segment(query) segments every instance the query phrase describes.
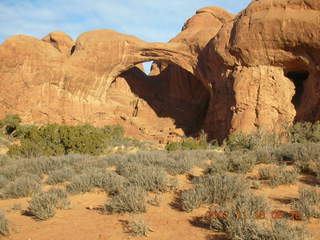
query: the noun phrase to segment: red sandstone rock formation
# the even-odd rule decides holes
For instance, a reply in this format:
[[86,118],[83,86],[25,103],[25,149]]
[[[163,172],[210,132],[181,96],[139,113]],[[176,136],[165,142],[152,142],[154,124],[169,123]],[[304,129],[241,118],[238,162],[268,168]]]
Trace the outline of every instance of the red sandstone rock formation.
[[[24,122],[41,123],[54,122],[68,124],[77,124],[90,123],[95,125],[118,124],[124,125],[128,134],[137,137],[165,141],[168,135],[194,134],[200,129],[204,129],[213,138],[223,139],[230,131],[240,130],[248,133],[258,129],[279,130],[286,124],[296,120],[314,121],[320,119],[319,103],[320,85],[320,2],[316,0],[260,0],[251,2],[247,9],[235,16],[218,7],[209,7],[198,10],[196,14],[185,23],[180,34],[167,43],[149,43],[132,36],[121,34],[111,30],[96,30],[82,34],[75,42],[63,32],[54,32],[40,40],[31,37],[19,35],[11,37],[0,45],[0,118],[7,113],[18,113]],[[151,74],[147,77],[139,64],[147,61],[154,61]]]

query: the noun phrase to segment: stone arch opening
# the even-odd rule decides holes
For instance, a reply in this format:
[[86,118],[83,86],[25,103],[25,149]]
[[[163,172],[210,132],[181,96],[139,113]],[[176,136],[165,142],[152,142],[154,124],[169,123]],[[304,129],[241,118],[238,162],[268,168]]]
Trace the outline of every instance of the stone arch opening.
[[295,87],[295,93],[293,97],[292,98],[292,102],[295,107],[296,110],[301,106],[303,94],[305,89],[305,83],[309,76],[309,72],[306,70],[290,70],[285,73],[285,76],[291,80],[294,83]]
[[[168,128],[172,128],[182,129],[184,134],[188,136],[196,136],[201,129],[207,112],[210,99],[209,91],[206,89],[201,80],[191,73],[178,65],[164,61],[155,61],[152,66],[150,74],[148,75],[140,68],[136,65],[144,64],[141,62],[120,74],[119,77],[124,78],[129,86],[132,93],[140,99],[144,100],[148,106],[156,115],[159,119],[172,119],[173,124],[172,126],[168,125]],[[150,120],[156,122],[158,119]],[[139,111],[137,115],[139,118]],[[144,117],[142,113],[140,116]]]
[[144,68],[144,71],[146,75],[149,75],[151,71],[151,67],[153,63],[153,61],[146,61],[148,62],[143,62],[142,64]]

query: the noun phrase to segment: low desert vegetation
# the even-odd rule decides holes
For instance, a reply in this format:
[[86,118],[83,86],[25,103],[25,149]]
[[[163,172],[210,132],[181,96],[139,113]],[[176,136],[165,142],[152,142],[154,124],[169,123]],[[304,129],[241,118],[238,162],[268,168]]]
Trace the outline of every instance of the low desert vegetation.
[[135,185],[128,185],[124,190],[112,196],[105,206],[105,210],[110,213],[141,213],[146,212],[146,201],[145,197],[146,193],[144,189]]
[[7,115],[4,119],[0,121],[0,127],[2,136],[6,136],[15,142],[20,142],[17,144],[10,144],[8,154],[12,156],[32,157],[47,156],[52,156],[63,155],[73,153],[97,155],[108,152],[110,147],[119,146],[142,146],[140,142],[134,139],[124,137],[124,129],[118,125],[101,127],[100,128],[89,125],[69,126],[66,125],[50,124],[40,126],[21,124],[21,118],[17,115]]
[[277,186],[284,184],[293,184],[296,182],[299,172],[295,169],[288,169],[284,166],[280,166],[276,167],[259,168],[259,173],[260,179],[265,180],[269,180],[269,184],[274,187]]
[[32,175],[27,174],[17,178],[15,181],[11,182],[8,184],[2,189],[1,188],[0,197],[3,198],[7,198],[5,199],[11,198],[15,198],[30,197],[37,193],[41,190],[41,185],[39,184],[40,180],[38,176]]
[[68,201],[68,196],[65,190],[61,189],[52,188],[46,192],[41,192],[33,197],[31,201],[29,201],[28,212],[30,214],[35,218],[39,220],[46,220],[54,216],[56,212],[57,209],[69,209],[71,208],[71,204],[69,200]]
[[249,188],[248,183],[243,176],[233,175],[217,175],[208,175],[201,177],[193,179],[194,188],[181,192],[181,206],[182,210],[189,211],[198,208],[204,204],[221,204],[237,197],[241,193],[246,192]]
[[299,199],[294,201],[292,204],[292,209],[297,210],[300,214],[302,219],[319,218],[320,218],[320,209],[319,205],[320,197],[320,192],[319,187],[305,187],[299,189]]
[[144,220],[140,218],[139,219],[135,219],[127,222],[124,227],[125,227],[127,233],[133,236],[143,236],[147,237],[148,235],[148,233],[153,232],[153,231],[148,224],[146,224]]
[[2,211],[0,211],[0,236],[5,236],[3,237],[10,235],[11,231],[10,223],[9,222],[6,217],[4,212]]
[[[28,208],[20,210],[36,219],[44,221],[53,217],[61,209],[69,209],[72,205],[68,196],[90,192],[105,192],[107,200],[100,209],[106,214],[143,214],[150,208],[162,206],[162,194],[170,192],[177,198],[172,204],[173,209],[189,212],[201,207],[209,207],[210,211],[200,218],[203,224],[214,231],[224,232],[229,240],[262,239],[279,239],[284,240],[309,239],[310,235],[300,227],[285,219],[268,221],[256,217],[258,213],[271,211],[272,207],[269,201],[256,193],[268,185],[273,187],[286,184],[296,184],[301,174],[308,175],[320,184],[320,157],[319,124],[302,123],[288,128],[286,142],[273,135],[262,133],[251,134],[233,133],[219,146],[208,143],[203,134],[199,139],[183,138],[181,142],[168,144],[164,150],[153,150],[130,153],[121,152],[111,153],[107,148],[111,146],[133,145],[137,146],[141,143],[123,136],[123,129],[117,125],[100,128],[87,125],[74,127],[51,124],[42,126],[22,125],[19,116],[11,115],[0,121],[3,136],[12,142],[8,155],[0,157],[0,199],[29,197]],[[299,198],[291,201],[289,207],[301,213],[301,221],[320,217],[319,205],[320,195],[317,187],[299,189]],[[142,221],[130,221],[127,226],[128,232],[136,236],[146,236],[152,229]],[[9,234],[5,226],[5,217],[0,216],[0,235]],[[207,217],[215,211],[222,212],[228,211],[228,217]],[[180,179],[187,179],[189,186],[179,189]],[[253,173],[258,176],[249,177]]]

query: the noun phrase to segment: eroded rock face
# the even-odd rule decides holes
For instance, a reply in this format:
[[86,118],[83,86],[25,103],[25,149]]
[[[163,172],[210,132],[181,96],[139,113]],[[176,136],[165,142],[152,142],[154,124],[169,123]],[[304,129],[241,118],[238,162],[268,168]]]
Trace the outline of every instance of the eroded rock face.
[[296,120],[303,120],[314,121],[319,119],[319,83],[320,75],[318,66],[320,46],[319,38],[320,8],[320,2],[316,0],[305,1],[301,0],[261,0],[253,2],[232,21],[225,24],[216,37],[211,40],[202,58],[204,63],[210,62],[205,71],[209,77],[206,82],[212,82],[212,100],[204,126],[212,135],[222,138],[230,131],[240,130],[246,132],[254,131],[260,128],[280,130],[284,125]]
[[[165,142],[169,136],[192,134],[203,128],[213,138],[221,140],[231,131],[239,130],[247,133],[261,129],[280,131],[284,125],[295,121],[314,121],[320,119],[319,103],[320,99],[320,2],[316,0],[260,0],[251,2],[247,9],[235,16],[218,7],[208,7],[198,10],[195,15],[186,22],[180,34],[167,43],[149,43],[132,36],[118,33],[111,30],[96,30],[82,34],[75,42],[67,35],[61,32],[52,32],[41,40],[23,35],[13,36],[0,45],[0,118],[9,113],[18,113],[24,122],[41,123],[54,122],[68,124],[77,124],[90,123],[95,125],[120,124],[126,128],[129,135],[141,138],[154,139]],[[147,77],[140,64],[147,61],[154,61],[151,74]]]

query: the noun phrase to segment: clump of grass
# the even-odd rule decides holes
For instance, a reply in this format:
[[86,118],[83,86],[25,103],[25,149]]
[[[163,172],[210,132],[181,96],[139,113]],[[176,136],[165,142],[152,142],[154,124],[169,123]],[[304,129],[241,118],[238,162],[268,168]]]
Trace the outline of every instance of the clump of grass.
[[5,214],[3,211],[0,211],[0,236],[6,236],[10,235],[11,231],[10,224],[8,220],[6,219]]
[[270,180],[269,184],[274,187],[277,186],[284,184],[293,184],[296,182],[299,172],[295,169],[287,169],[283,166],[278,166],[280,167],[273,167],[261,168],[259,169],[259,173],[260,179],[269,180]]
[[191,211],[196,208],[200,207],[203,204],[221,204],[236,198],[240,193],[245,193],[249,189],[249,185],[245,178],[241,176],[227,175],[208,175],[206,176],[197,178],[192,182],[195,184],[194,188],[181,192],[181,208],[185,211]]
[[150,226],[145,223],[143,219],[135,219],[133,220],[128,222],[125,227],[126,227],[128,233],[133,236],[148,236],[148,233],[153,231],[150,227]]
[[14,198],[29,197],[41,191],[41,189],[40,180],[38,176],[27,174],[29,175],[24,175],[18,178],[13,182],[9,183],[6,187],[2,189],[1,193],[1,197],[4,198]]
[[113,195],[106,205],[105,208],[107,212],[112,213],[141,213],[146,211],[145,195],[146,193],[143,189],[134,185],[129,185],[122,191],[117,194]]
[[320,191],[318,187],[305,187],[303,188],[299,188],[299,199],[294,201],[292,204],[292,208],[298,211],[303,219],[309,219],[312,217],[316,218],[320,218],[320,209],[318,205],[320,200]]
[[50,172],[49,171],[49,175],[47,180],[46,183],[52,185],[67,182],[65,181],[70,181],[75,174],[75,172],[73,169],[69,168],[64,168],[62,169],[57,170]]
[[67,194],[64,190],[60,189],[51,189],[47,192],[42,192],[35,196],[33,198],[30,202],[29,200],[28,212],[36,218],[36,219],[41,220],[46,220],[54,216],[56,212],[56,209],[70,209],[71,205]]

